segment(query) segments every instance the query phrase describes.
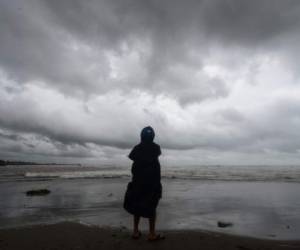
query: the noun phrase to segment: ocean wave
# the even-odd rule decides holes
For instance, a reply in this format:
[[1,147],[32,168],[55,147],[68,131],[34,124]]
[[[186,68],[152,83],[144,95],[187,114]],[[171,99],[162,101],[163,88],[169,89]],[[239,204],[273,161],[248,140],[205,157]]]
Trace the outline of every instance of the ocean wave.
[[[179,179],[202,180],[232,181],[272,181],[295,182],[300,182],[300,170],[298,171],[289,172],[287,171],[246,171],[206,171],[162,171],[162,179]],[[128,178],[132,175],[127,171],[79,171],[77,172],[26,172],[24,175],[25,178],[40,178],[51,178],[53,179],[58,178],[67,179],[90,178]]]
[[[168,167],[162,166],[162,170],[161,175],[163,179],[176,179],[199,180],[233,181],[264,181],[287,182],[300,182],[300,166],[199,166],[189,167],[185,166],[179,167]],[[109,167],[111,166],[93,167],[84,166],[78,167],[74,166],[70,167],[60,166],[37,166],[15,167],[11,166],[2,168],[0,170],[0,181],[25,181],[63,179],[96,178],[130,178],[131,176],[130,167]]]
[[34,178],[36,177],[43,178],[60,178],[66,179],[87,178],[118,178],[127,177],[131,176],[126,172],[110,171],[74,171],[72,172],[27,172],[23,175],[26,177]]

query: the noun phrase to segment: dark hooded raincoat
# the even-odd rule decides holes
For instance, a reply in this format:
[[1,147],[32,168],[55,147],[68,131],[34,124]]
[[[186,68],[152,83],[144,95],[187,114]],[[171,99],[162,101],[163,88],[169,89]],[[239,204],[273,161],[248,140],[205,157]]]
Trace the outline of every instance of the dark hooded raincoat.
[[129,155],[129,157],[133,162],[131,170],[132,174],[132,179],[129,183],[125,195],[124,202],[124,206],[125,210],[134,215],[140,216],[148,218],[155,216],[157,206],[162,194],[161,176],[160,169],[160,164],[158,158],[161,153],[160,146],[153,142],[154,134],[152,140],[148,138],[141,137],[141,143],[135,146]]

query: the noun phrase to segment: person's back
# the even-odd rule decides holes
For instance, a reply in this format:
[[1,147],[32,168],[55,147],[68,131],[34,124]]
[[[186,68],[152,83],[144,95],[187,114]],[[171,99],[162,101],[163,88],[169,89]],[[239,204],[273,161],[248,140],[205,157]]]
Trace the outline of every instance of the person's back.
[[138,230],[138,224],[141,217],[149,218],[149,223],[150,229],[149,240],[155,240],[162,239],[163,237],[155,234],[155,228],[156,208],[162,195],[162,186],[160,180],[161,176],[160,171],[160,165],[158,157],[161,153],[160,146],[153,142],[154,136],[155,136],[154,131],[151,127],[145,127],[141,133],[141,142],[133,148],[128,157],[133,161],[131,172],[132,172],[132,180],[128,185],[124,201],[124,206],[125,210],[134,215],[134,229],[133,238],[139,238],[140,234]]
[[134,147],[134,148],[128,157],[133,160],[132,171],[133,178],[132,179],[133,182],[140,183],[151,186],[152,185],[156,185],[160,184],[160,164],[158,158],[159,155],[161,154],[159,145],[153,142],[147,143],[142,142]]

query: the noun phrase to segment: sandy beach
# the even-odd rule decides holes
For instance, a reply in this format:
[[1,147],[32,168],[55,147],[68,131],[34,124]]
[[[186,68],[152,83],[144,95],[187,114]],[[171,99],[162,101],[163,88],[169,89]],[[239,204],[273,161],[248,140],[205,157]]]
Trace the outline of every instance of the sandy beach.
[[[300,249],[300,208],[299,204],[300,196],[300,184],[297,182],[281,181],[217,180],[208,180],[188,178],[163,178],[163,197],[158,207],[157,231],[165,233],[166,239],[160,242],[147,242],[147,220],[142,220],[140,226],[143,233],[142,238],[136,241],[131,239],[132,217],[123,209],[122,204],[126,186],[130,179],[126,176],[119,177],[119,172],[113,177],[99,177],[98,169],[96,178],[78,178],[78,174],[82,175],[86,172],[76,173],[76,177],[62,178],[56,170],[49,176],[27,176],[23,174],[12,175],[13,172],[3,172],[3,177],[0,182],[0,249],[142,249],[184,249],[237,249],[241,250],[254,249]],[[27,195],[28,190],[45,189],[50,192],[43,195]],[[231,223],[229,227],[220,227],[219,222]],[[9,173],[11,178],[6,178]]]
[[142,238],[135,240],[131,239],[130,231],[125,228],[101,228],[94,226],[88,226],[76,223],[63,223],[48,225],[39,225],[27,227],[11,229],[4,229],[0,230],[0,249],[5,250],[32,250],[37,249],[41,250],[60,249],[64,250],[71,249],[122,249],[126,250],[137,249],[191,249],[213,249],[236,250],[249,250],[260,249],[267,250],[300,249],[300,241],[290,241],[264,240],[238,236],[233,236],[217,233],[202,231],[190,231],[186,230],[176,231],[163,231],[166,239],[155,242],[149,242],[147,239],[147,233],[143,232]]

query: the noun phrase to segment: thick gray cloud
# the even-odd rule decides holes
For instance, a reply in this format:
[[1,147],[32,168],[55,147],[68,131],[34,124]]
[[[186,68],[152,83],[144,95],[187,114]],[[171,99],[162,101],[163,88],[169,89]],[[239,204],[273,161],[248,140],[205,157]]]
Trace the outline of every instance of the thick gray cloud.
[[65,161],[80,158],[84,161],[124,162],[129,149],[139,140],[139,132],[142,127],[151,124],[157,131],[157,139],[167,151],[166,162],[172,164],[179,151],[183,162],[199,162],[214,163],[223,161],[229,163],[252,162],[257,163],[266,158],[272,163],[284,159],[288,162],[298,162],[300,149],[298,132],[300,112],[299,60],[300,4],[296,1],[244,1],[230,0],[146,1],[130,0],[74,1],[2,0],[0,5],[0,135],[1,157],[52,159]]

